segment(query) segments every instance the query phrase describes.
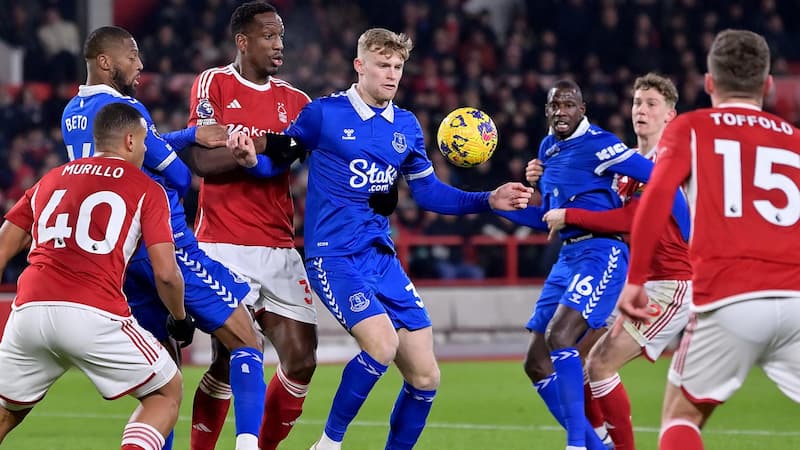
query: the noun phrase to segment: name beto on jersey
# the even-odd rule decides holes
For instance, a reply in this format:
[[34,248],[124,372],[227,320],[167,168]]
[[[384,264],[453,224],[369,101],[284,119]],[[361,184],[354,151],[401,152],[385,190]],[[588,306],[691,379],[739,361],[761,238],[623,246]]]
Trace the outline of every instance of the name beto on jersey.
[[349,180],[350,186],[356,189],[363,188],[368,182],[370,185],[368,192],[388,192],[390,188],[394,183],[398,175],[398,170],[394,167],[390,165],[384,169],[380,169],[374,161],[370,164],[366,159],[355,159],[350,162],[349,167],[350,171],[354,174]]
[[758,115],[734,113],[728,112],[713,112],[708,115],[713,119],[715,125],[738,126],[742,126],[746,125],[752,127],[758,125],[765,129],[770,130],[788,135],[792,135],[794,131],[791,125],[783,121],[777,122],[773,119]]

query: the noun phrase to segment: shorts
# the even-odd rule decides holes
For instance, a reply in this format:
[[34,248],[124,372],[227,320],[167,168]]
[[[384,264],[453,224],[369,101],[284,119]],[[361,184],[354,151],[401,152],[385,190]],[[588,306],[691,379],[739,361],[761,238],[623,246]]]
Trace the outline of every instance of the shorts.
[[348,330],[364,319],[381,314],[387,314],[396,329],[404,328],[413,331],[431,326],[431,321],[427,311],[414,286],[402,267],[396,255],[371,247],[356,255],[315,257],[306,261],[306,267],[310,276],[311,286],[334,317]]
[[691,301],[692,287],[691,281],[685,280],[659,280],[646,282],[644,286],[649,299],[648,310],[651,319],[646,322],[624,322],[624,328],[642,348],[643,355],[651,361],[656,361],[666,347],[673,341],[686,326],[688,320]]
[[113,399],[129,394],[139,398],[165,386],[179,370],[167,352],[152,334],[143,329],[132,317],[119,317],[88,307],[62,302],[37,302],[27,304],[12,312],[0,343],[0,405],[10,410],[29,409],[41,400],[56,380],[71,367],[76,367],[89,378],[104,398]]
[[673,358],[669,373],[670,383],[681,388],[685,396],[694,403],[721,403],[729,399],[741,386],[754,365],[760,365],[769,378],[773,380],[782,392],[794,401],[800,403],[800,298],[762,298],[731,303],[712,311],[690,314],[690,320],[678,350]]
[[529,330],[544,334],[555,312],[558,305],[565,305],[579,312],[591,329],[605,328],[607,319],[614,309],[618,298],[626,279],[628,263],[628,248],[623,242],[609,238],[591,238],[563,246],[558,258],[546,280],[539,298],[535,305],[533,312],[526,326]]
[[[187,312],[195,318],[198,328],[208,333],[212,333],[223,325],[251,290],[245,279],[244,279],[219,262],[211,258],[195,245],[176,249],[176,259],[185,283],[185,305]],[[166,320],[169,313],[157,293],[152,266],[149,258],[132,261],[128,268],[123,288],[134,316],[140,324],[162,342],[167,339]]]
[[302,259],[295,248],[285,248],[246,246],[230,244],[200,242],[199,246],[213,258],[223,263],[248,281],[251,289],[250,294],[242,301],[247,305],[253,307],[257,314],[263,310],[304,323],[317,324],[317,319],[312,294]]

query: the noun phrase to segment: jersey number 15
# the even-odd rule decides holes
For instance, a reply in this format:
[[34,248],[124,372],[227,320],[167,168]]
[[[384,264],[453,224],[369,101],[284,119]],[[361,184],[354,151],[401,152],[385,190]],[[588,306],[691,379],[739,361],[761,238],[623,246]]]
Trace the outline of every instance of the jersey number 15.
[[[788,227],[795,225],[800,217],[800,190],[794,180],[784,174],[773,172],[773,165],[784,165],[796,169],[800,169],[800,154],[788,150],[763,146],[756,146],[753,186],[766,190],[778,189],[783,192],[787,200],[786,206],[780,208],[776,206],[769,200],[754,200],[753,205],[760,215],[767,221],[775,225]],[[723,156],[724,198],[724,212],[726,217],[742,217],[742,191],[743,187],[742,180],[741,143],[735,140],[715,139],[714,144],[714,152]]]

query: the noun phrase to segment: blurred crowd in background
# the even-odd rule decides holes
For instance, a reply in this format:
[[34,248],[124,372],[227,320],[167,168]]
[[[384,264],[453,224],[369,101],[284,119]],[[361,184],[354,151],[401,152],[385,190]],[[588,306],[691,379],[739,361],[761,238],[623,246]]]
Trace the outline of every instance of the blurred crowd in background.
[[[590,120],[617,134],[630,145],[636,144],[630,122],[631,86],[635,77],[653,71],[669,76],[679,88],[678,112],[710,105],[703,91],[704,55],[716,32],[728,27],[747,28],[764,34],[773,53],[773,75],[800,79],[800,23],[800,3],[790,0],[710,1],[688,0],[518,0],[360,1],[273,0],[285,23],[285,63],[278,77],[287,80],[313,98],[348,88],[355,79],[352,67],[357,38],[365,28],[380,26],[411,35],[415,44],[395,103],[414,112],[425,130],[428,151],[440,179],[467,190],[488,190],[508,180],[523,180],[525,163],[534,156],[546,129],[543,109],[547,90],[557,78],[574,78],[583,88]],[[0,208],[3,214],[45,171],[66,161],[59,124],[63,108],[85,78],[81,46],[88,30],[81,28],[76,2],[33,0],[24,1],[1,1],[0,40],[25,50],[23,85],[0,85]],[[115,22],[134,33],[146,69],[136,96],[148,107],[161,132],[185,128],[191,84],[196,74],[209,67],[229,64],[236,54],[227,26],[230,15],[241,0],[116,1]],[[493,116],[501,138],[493,159],[475,169],[459,169],[449,165],[436,150],[435,135],[439,123],[446,113],[460,106],[476,106]],[[487,213],[459,219],[419,211],[401,182],[401,199],[392,222],[398,233],[471,236],[478,235],[526,237],[531,231]],[[481,257],[464,258],[464,249],[436,246],[415,248],[411,255],[412,276],[480,278],[503,275],[502,254],[480,251]],[[555,252],[546,246],[534,246],[520,254],[519,275],[544,276]],[[305,171],[301,165],[295,169],[294,193],[298,236],[302,236],[305,187]],[[767,105],[794,123],[800,123],[800,111],[789,101]],[[185,199],[190,222],[196,207],[195,193]],[[24,257],[5,276],[13,280]]]

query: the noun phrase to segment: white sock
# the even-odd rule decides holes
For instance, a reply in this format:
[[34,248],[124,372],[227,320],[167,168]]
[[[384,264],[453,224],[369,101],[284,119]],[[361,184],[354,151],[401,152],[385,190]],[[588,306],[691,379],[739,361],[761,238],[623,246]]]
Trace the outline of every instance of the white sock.
[[312,448],[316,450],[341,450],[341,442],[335,441],[328,437],[324,431],[323,431],[322,435],[317,443]]
[[258,443],[258,437],[252,434],[246,433],[241,434],[237,435],[235,449],[238,450],[259,450]]

